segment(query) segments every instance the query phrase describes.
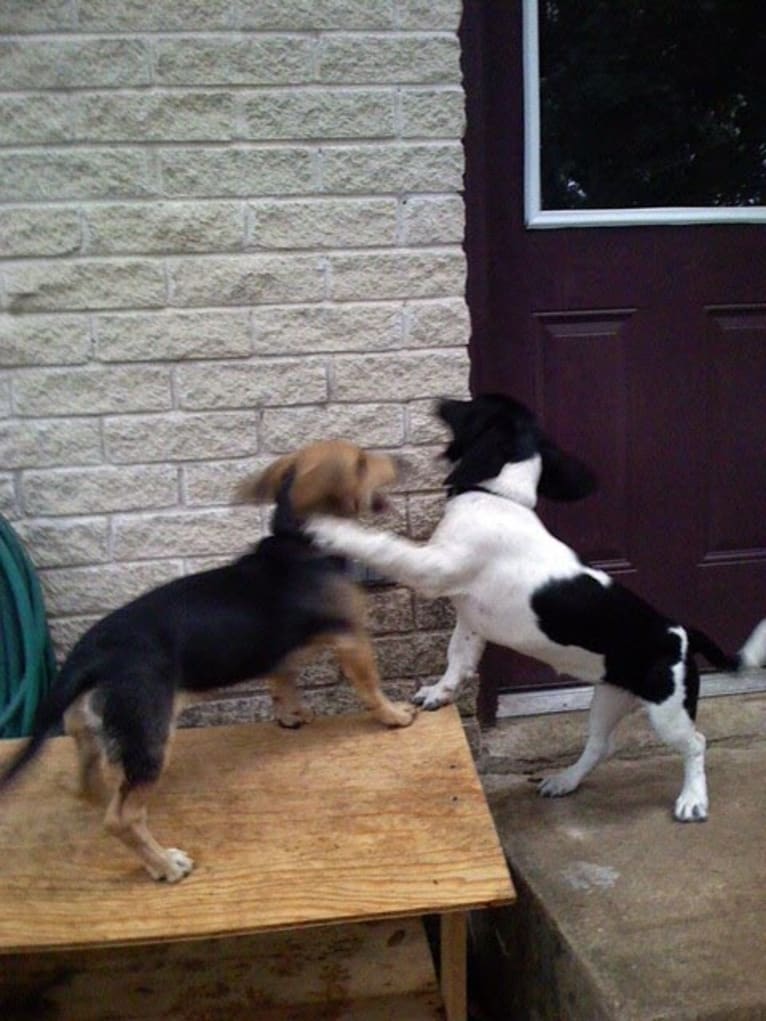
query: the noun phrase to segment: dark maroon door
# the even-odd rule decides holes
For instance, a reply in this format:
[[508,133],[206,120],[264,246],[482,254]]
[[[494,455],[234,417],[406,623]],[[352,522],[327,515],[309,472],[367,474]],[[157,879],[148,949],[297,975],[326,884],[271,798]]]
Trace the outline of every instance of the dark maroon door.
[[[717,224],[530,229],[525,223],[521,4],[497,0],[467,0],[462,29],[467,108],[466,173],[468,296],[472,317],[472,392],[506,391],[535,406],[550,434],[594,465],[601,479],[600,493],[579,504],[542,507],[544,521],[588,561],[599,564],[677,619],[705,628],[728,649],[738,648],[757,619],[766,614],[766,227],[762,224]],[[554,682],[552,674],[521,659],[489,649],[481,668],[491,708],[492,688]]]

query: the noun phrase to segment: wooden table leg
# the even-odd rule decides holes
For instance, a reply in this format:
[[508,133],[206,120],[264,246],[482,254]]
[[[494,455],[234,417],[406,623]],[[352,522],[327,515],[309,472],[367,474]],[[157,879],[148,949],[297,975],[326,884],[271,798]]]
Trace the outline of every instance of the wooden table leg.
[[441,985],[447,1021],[466,1021],[467,1015],[467,912],[448,912],[441,915]]

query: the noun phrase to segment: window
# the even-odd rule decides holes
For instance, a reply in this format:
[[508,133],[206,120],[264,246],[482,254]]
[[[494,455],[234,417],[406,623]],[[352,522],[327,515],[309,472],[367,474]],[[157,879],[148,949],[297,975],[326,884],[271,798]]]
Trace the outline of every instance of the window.
[[582,5],[566,0],[524,0],[526,215],[530,227],[693,222],[766,222],[766,12],[760,0],[590,0]]

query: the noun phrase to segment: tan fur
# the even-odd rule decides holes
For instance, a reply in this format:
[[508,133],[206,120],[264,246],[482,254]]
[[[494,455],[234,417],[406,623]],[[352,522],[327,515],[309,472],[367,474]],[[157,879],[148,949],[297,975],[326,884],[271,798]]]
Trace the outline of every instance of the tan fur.
[[320,512],[346,516],[355,516],[374,508],[374,501],[380,488],[393,482],[397,475],[392,458],[387,455],[368,452],[347,441],[335,440],[314,443],[294,453],[282,456],[258,476],[247,477],[238,487],[234,498],[239,502],[263,502],[274,500],[288,472],[295,472],[290,492],[292,507],[297,516]]
[[[395,480],[396,470],[390,456],[369,453],[346,441],[327,441],[314,444],[278,459],[260,475],[248,478],[239,486],[236,496],[239,501],[274,500],[288,472],[295,473],[289,490],[294,512],[299,516],[314,511],[350,516],[374,509],[379,498],[378,488]],[[64,715],[65,728],[77,745],[80,793],[91,800],[108,803],[104,823],[106,829],[134,852],[154,879],[176,882],[191,872],[194,862],[181,850],[161,846],[149,831],[147,802],[155,784],[129,785],[120,769],[109,762],[108,750],[104,744],[101,719],[95,707],[91,692],[78,699]],[[326,601],[336,612],[337,619],[348,622],[349,632],[323,635],[290,654],[267,680],[276,720],[282,726],[294,728],[310,721],[314,715],[302,701],[295,682],[300,667],[315,655],[318,648],[332,648],[343,671],[366,707],[386,726],[408,726],[417,713],[410,703],[392,703],[382,691],[374,653],[365,629],[365,602],[363,593],[349,578],[328,576]],[[176,717],[187,704],[217,696],[216,690],[199,695],[183,692],[176,694],[172,723],[165,747],[164,766],[169,762]]]

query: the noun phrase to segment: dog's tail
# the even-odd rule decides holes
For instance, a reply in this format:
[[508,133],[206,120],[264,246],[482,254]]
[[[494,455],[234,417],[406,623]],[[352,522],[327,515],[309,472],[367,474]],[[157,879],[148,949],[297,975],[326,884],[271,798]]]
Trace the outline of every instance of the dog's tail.
[[763,619],[755,628],[740,651],[733,655],[726,653],[708,636],[702,631],[692,628],[687,628],[691,652],[703,655],[711,665],[720,670],[732,672],[766,666],[766,619]]
[[48,695],[39,706],[31,734],[26,742],[0,772],[0,793],[13,782],[16,778],[38,754],[51,734],[60,724],[65,712],[77,697],[93,685],[91,675],[83,673],[69,659],[61,668]]

